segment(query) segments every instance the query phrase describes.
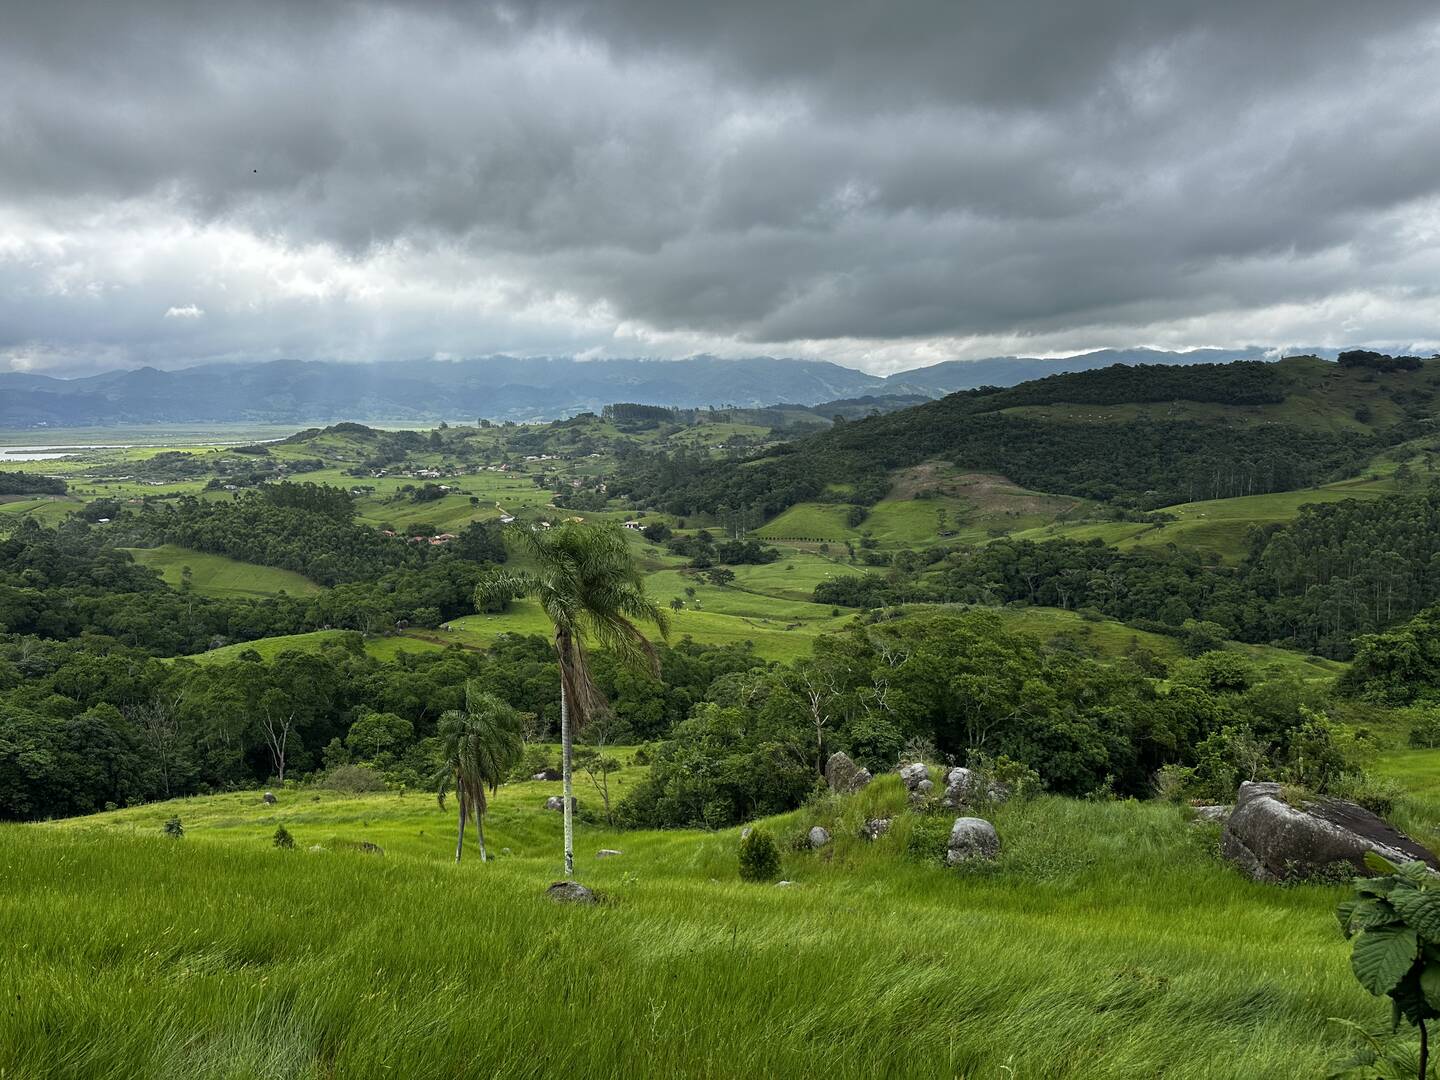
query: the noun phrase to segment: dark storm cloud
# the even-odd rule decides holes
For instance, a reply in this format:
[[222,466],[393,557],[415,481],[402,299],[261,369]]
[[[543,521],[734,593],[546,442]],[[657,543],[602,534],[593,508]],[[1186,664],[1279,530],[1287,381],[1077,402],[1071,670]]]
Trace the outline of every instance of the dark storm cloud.
[[92,349],[162,360],[245,354],[270,341],[309,355],[599,348],[625,352],[788,345],[871,365],[893,342],[930,342],[928,355],[1028,337],[1056,348],[1153,340],[1206,345],[1323,328],[1374,339],[1414,339],[1433,314],[1440,101],[1426,85],[1440,44],[1433,4],[1280,0],[1265,2],[839,2],[402,4],[113,2],[32,4],[9,0],[0,50],[0,349],[46,355]]

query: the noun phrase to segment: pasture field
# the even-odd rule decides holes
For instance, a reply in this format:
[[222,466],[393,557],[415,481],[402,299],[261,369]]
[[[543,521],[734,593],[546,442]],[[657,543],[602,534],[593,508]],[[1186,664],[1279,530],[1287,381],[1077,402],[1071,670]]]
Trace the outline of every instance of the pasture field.
[[72,496],[29,496],[0,498],[0,532],[7,531],[25,518],[32,518],[45,526],[53,526],[84,505],[85,501]]
[[1171,543],[1197,550],[1215,552],[1231,563],[1239,560],[1246,552],[1245,536],[1251,527],[1292,521],[1304,505],[1336,502],[1348,499],[1371,499],[1395,493],[1398,489],[1392,477],[1382,474],[1351,479],[1320,487],[1287,492],[1181,504],[1163,508],[1160,513],[1173,516],[1176,520],[1153,524],[1136,522],[1059,523],[1015,533],[1013,538],[1040,541],[1063,538],[1083,541],[1097,539],[1121,549],[1162,546]]
[[[331,629],[291,635],[283,635],[232,644],[182,658],[202,664],[235,662],[246,651],[253,650],[268,662],[285,651],[317,652],[328,645],[339,645],[349,631]],[[445,647],[436,631],[417,631],[390,636],[365,638],[363,644],[366,652],[380,660],[392,660],[401,652],[419,653]]]
[[[615,832],[585,814],[577,830],[577,876],[602,894],[598,907],[562,908],[541,895],[559,875],[560,817],[539,808],[556,783],[502,786],[486,826],[493,862],[480,864],[474,846],[454,865],[454,817],[423,792],[353,796],[288,786],[270,808],[253,792],[174,801],[59,823],[0,827],[0,935],[19,946],[0,953],[0,1075],[32,1077],[378,1077],[382,1076],[797,1077],[1295,1078],[1319,1076],[1348,1046],[1334,1016],[1381,1028],[1389,1013],[1355,983],[1331,912],[1342,890],[1312,885],[1283,889],[1253,884],[1214,857],[1214,828],[1189,825],[1174,806],[1042,798],[993,812],[1006,847],[994,866],[957,872],[908,857],[909,815],[873,845],[855,836],[864,817],[901,812],[904,789],[889,775],[851,799],[822,802],[762,824],[784,840],[821,821],[837,838],[826,851],[784,854],[785,889],[737,880],[737,830]],[[274,849],[269,838],[280,823],[295,836],[296,850]],[[164,838],[159,825],[174,814],[186,825],[183,839]],[[381,845],[383,857],[351,849],[361,841]],[[578,789],[584,807],[597,808],[594,792]]]
[[198,595],[247,598],[271,596],[283,591],[293,595],[306,595],[321,592],[323,588],[296,572],[231,559],[224,556],[196,551],[174,545],[165,545],[160,547],[127,549],[138,563],[160,571],[165,581],[173,587],[180,587],[185,566],[192,571],[191,586]]
[[[670,612],[671,640],[677,642],[687,637],[701,644],[722,645],[752,643],[757,654],[766,659],[789,661],[808,654],[817,634],[843,627],[850,620],[844,616],[802,622],[772,615],[749,616],[688,608],[678,612]],[[478,614],[451,620],[442,630],[425,633],[427,639],[472,647],[488,647],[503,634],[537,634],[548,638],[552,632],[550,624],[534,600],[515,601],[508,613],[501,615]],[[778,601],[781,605],[794,602]]]

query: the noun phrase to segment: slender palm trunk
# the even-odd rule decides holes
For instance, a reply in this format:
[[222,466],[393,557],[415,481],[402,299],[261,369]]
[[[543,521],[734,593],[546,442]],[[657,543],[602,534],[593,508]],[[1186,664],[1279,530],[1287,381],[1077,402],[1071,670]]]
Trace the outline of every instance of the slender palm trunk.
[[458,864],[461,860],[466,819],[466,804],[464,794],[463,783],[457,783],[457,801],[459,805],[458,815],[459,827],[455,859]]
[[564,838],[564,860],[566,877],[574,877],[573,829],[572,737],[568,706],[562,679],[561,692],[561,718]]
[[487,855],[486,851],[483,827],[483,814],[477,808],[476,819],[476,824],[478,844],[482,863],[487,862]]

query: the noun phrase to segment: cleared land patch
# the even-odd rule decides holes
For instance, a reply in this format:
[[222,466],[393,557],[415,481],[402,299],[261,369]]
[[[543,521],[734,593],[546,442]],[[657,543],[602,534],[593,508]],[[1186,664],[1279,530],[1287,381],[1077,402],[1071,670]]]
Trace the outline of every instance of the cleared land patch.
[[191,586],[197,594],[220,597],[261,597],[274,595],[283,591],[293,595],[306,595],[321,592],[323,588],[296,572],[234,560],[220,555],[201,552],[173,545],[166,545],[154,548],[126,548],[138,563],[160,571],[165,581],[173,587],[181,587],[186,566],[191,570]]

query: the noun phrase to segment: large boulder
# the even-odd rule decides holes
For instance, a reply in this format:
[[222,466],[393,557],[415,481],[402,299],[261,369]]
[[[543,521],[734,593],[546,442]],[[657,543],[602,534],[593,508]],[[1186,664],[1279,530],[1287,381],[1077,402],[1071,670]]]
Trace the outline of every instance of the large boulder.
[[1365,873],[1364,854],[1370,850],[1393,862],[1420,861],[1440,871],[1436,856],[1368,810],[1345,800],[1323,797],[1305,798],[1295,807],[1283,799],[1280,784],[1269,782],[1241,783],[1235,805],[1222,831],[1221,852],[1256,881],[1273,882],[1304,878],[1331,871],[1339,864]]
[[929,775],[928,766],[921,762],[917,762],[899,767],[899,775],[907,790],[914,794],[922,783],[929,783]]
[[829,844],[831,840],[831,835],[829,831],[822,826],[816,825],[809,830],[808,837],[808,842],[811,849],[819,849]]
[[995,803],[1002,803],[1009,798],[1010,790],[1007,786],[996,782],[985,783],[979,774],[972,770],[964,767],[956,767],[951,769],[947,775],[944,802],[946,806],[957,809],[972,805],[983,799]]
[[557,781],[563,778],[561,771],[553,768],[546,768],[532,775],[531,779],[535,781]]
[[[565,807],[565,801],[563,796],[556,795],[550,796],[545,800],[544,809],[548,811],[563,812]],[[578,800],[572,797],[571,802],[572,813],[578,809]]]
[[546,895],[553,901],[565,903],[596,904],[597,899],[592,891],[579,883],[571,881],[556,881],[546,888]]
[[266,805],[275,805],[278,801],[275,795],[271,791],[266,791],[263,795],[263,800]]
[[843,752],[838,752],[831,755],[826,764],[825,774],[828,785],[834,791],[840,794],[851,794],[858,791],[870,783],[872,776],[868,770],[859,766]]
[[988,860],[996,857],[1000,849],[1000,840],[994,826],[983,818],[961,817],[954,821],[947,847],[946,861],[951,866],[974,860]]

